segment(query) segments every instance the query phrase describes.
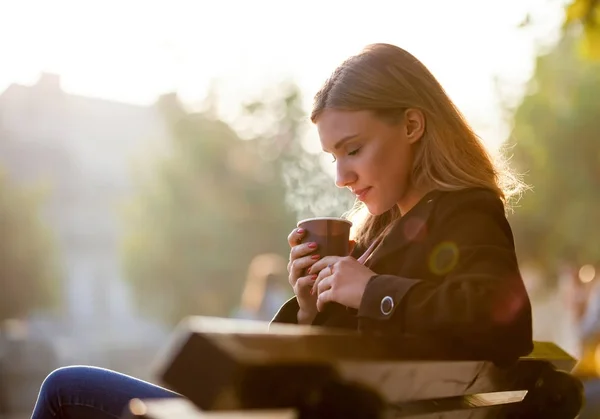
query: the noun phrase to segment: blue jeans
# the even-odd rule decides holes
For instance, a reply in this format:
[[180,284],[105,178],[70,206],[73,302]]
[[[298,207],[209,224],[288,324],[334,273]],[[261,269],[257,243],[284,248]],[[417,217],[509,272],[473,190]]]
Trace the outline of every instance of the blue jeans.
[[121,418],[124,410],[132,398],[148,399],[182,397],[177,394],[165,389],[135,378],[105,369],[85,366],[72,366],[58,369],[52,372],[43,382],[31,419],[109,419]]

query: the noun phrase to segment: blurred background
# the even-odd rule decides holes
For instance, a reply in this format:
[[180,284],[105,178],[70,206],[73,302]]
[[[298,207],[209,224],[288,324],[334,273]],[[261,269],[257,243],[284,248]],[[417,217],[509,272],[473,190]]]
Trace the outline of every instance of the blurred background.
[[418,1],[392,0],[350,1],[118,0],[88,1],[0,0],[0,411],[0,415],[29,413],[43,377],[57,366],[91,363],[154,381],[149,365],[181,317],[190,314],[266,319],[292,294],[287,284],[288,234],[300,217],[340,215],[352,206],[352,195],[333,186],[333,165],[321,151],[315,129],[307,120],[313,95],[338,64],[370,42],[387,42],[403,47],[422,60],[440,81],[492,153],[505,152],[531,186],[510,216],[523,273],[534,307],[534,339],[553,341],[581,360],[577,373],[589,379],[596,377],[600,326],[600,215],[600,2],[596,0]]

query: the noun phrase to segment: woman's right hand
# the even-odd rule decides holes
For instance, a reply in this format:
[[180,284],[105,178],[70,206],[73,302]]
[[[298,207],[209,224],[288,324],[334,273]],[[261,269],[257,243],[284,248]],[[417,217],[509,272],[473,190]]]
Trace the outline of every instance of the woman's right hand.
[[309,255],[317,248],[317,244],[313,242],[305,243],[300,243],[306,232],[302,229],[294,229],[288,237],[288,242],[291,248],[288,266],[289,278],[289,282],[293,289],[299,305],[298,320],[299,324],[311,324],[318,312],[316,304],[317,299],[317,295],[311,293],[312,287],[318,275],[306,275],[307,269],[315,263],[321,257],[318,255]]

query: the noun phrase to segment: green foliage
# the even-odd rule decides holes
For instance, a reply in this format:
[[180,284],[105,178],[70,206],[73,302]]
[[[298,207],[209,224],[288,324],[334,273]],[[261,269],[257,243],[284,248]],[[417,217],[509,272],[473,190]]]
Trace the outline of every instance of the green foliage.
[[516,143],[513,161],[521,172],[526,174],[526,182],[533,186],[533,190],[525,195],[512,218],[519,252],[524,259],[536,260],[548,269],[552,269],[561,261],[589,263],[600,259],[600,226],[597,215],[600,204],[600,120],[600,103],[596,94],[600,95],[600,63],[583,59],[577,51],[578,38],[565,37],[549,55],[538,57],[535,74],[530,83],[530,92],[516,111],[514,121],[513,139]]
[[0,236],[3,240],[0,248],[0,320],[25,317],[33,310],[55,306],[58,296],[60,273],[55,245],[51,232],[41,218],[41,191],[19,188],[13,185],[1,170],[0,173]]
[[578,47],[583,55],[588,58],[595,60],[600,60],[600,0],[573,0],[566,6],[565,13],[564,29],[576,26],[581,27],[583,33],[580,41]]
[[170,125],[173,138],[170,154],[155,163],[146,178],[141,180],[140,193],[131,204],[126,215],[126,238],[123,250],[125,275],[131,282],[140,307],[148,313],[169,322],[178,322],[184,315],[197,314],[227,316],[238,303],[249,263],[253,257],[263,253],[278,253],[287,259],[289,251],[287,237],[305,206],[298,205],[298,196],[291,188],[298,181],[314,178],[320,179],[310,198],[315,198],[314,202],[331,200],[328,187],[333,185],[331,177],[325,174],[315,158],[304,151],[299,142],[306,122],[298,90],[293,86],[282,86],[275,94],[247,105],[245,117],[251,126],[263,128],[244,141],[224,122],[204,114],[187,113],[172,97],[165,97],[159,104]]

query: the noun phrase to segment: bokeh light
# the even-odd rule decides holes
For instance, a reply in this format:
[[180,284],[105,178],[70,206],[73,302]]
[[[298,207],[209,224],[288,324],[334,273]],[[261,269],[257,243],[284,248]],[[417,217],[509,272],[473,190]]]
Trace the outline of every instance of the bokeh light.
[[579,277],[580,281],[584,283],[588,283],[592,281],[596,276],[596,270],[594,266],[589,264],[585,264],[587,265],[582,266],[579,271]]

